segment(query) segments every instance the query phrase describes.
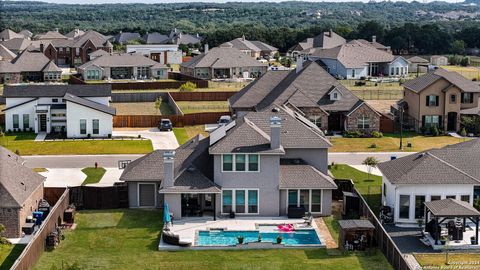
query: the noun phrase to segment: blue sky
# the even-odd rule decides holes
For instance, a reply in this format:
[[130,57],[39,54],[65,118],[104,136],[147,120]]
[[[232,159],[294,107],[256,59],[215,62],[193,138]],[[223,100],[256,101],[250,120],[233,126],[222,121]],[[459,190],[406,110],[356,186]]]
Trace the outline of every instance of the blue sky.
[[[227,0],[179,0],[181,1],[175,0],[35,0],[38,1],[63,4],[97,4],[108,3],[112,4],[117,3],[164,3],[185,2],[221,2],[219,3],[231,2]],[[311,2],[338,2],[353,1],[357,1],[368,2],[368,0],[305,0]],[[233,0],[236,2],[281,2],[281,0],[269,0],[265,1],[247,0]],[[449,2],[461,2],[464,0],[443,0]],[[392,0],[395,1],[404,1],[402,0]],[[430,2],[431,0],[427,1]]]

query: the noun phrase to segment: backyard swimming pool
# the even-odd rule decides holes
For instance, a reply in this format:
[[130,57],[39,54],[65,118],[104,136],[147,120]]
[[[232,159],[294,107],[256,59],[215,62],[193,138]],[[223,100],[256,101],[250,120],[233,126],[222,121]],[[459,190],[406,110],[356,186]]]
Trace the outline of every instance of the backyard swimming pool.
[[239,243],[237,237],[242,236],[244,237],[244,244],[251,242],[258,242],[259,234],[261,237],[261,242],[266,242],[277,243],[277,237],[282,236],[282,243],[286,246],[298,246],[321,245],[321,242],[315,230],[313,229],[303,229],[301,230],[297,230],[290,232],[268,231],[263,230],[253,231],[228,231],[220,230],[198,231],[198,236],[196,246],[233,246]]

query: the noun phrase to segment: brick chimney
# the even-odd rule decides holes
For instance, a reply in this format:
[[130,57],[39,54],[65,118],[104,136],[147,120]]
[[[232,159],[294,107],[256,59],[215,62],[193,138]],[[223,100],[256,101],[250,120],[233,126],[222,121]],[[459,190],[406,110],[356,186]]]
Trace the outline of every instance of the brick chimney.
[[270,136],[270,141],[271,149],[276,149],[280,148],[280,144],[281,126],[282,128],[281,122],[281,118],[277,116],[274,116],[270,118],[270,129],[271,127]]
[[163,184],[163,188],[173,187],[174,185],[174,164],[175,152],[173,151],[165,151],[163,154],[163,167],[164,165],[163,171],[164,177]]

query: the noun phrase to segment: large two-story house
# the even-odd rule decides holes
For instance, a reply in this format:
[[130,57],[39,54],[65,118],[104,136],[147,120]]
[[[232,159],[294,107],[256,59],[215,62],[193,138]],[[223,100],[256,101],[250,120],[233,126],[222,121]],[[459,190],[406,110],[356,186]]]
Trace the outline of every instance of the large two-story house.
[[439,68],[424,75],[404,83],[404,98],[397,104],[404,109],[405,122],[411,124],[417,131],[423,128],[427,130],[433,126],[437,126],[439,129],[447,131],[458,131],[460,128],[460,116],[463,114],[470,114],[469,110],[478,110],[480,93],[480,87],[477,83],[467,79],[458,73]]
[[241,90],[229,99],[230,107],[234,114],[240,116],[250,111],[262,111],[273,103],[285,105],[298,112],[311,121],[323,131],[333,132],[352,131],[359,130],[365,132],[378,131],[380,126],[380,114],[346,88],[317,63],[309,61],[304,63],[298,61],[297,70],[275,71],[269,71],[261,77]]
[[331,145],[318,128],[300,114],[282,105],[273,105],[261,112],[251,112],[212,132],[208,138],[197,136],[174,151],[155,151],[130,163],[122,174],[120,179],[128,183],[130,207],[161,207],[165,201],[176,219],[193,215],[229,215],[233,212],[237,215],[279,216],[288,214],[290,208],[318,215],[331,215],[332,190],[337,188],[333,180],[328,174],[328,149]]
[[37,85],[5,86],[3,96],[6,100],[5,117],[5,126],[7,131],[33,131],[36,133],[61,133],[70,138],[95,137],[107,137],[112,134],[112,127],[113,117],[116,113],[115,108],[109,106],[111,98],[111,85]]

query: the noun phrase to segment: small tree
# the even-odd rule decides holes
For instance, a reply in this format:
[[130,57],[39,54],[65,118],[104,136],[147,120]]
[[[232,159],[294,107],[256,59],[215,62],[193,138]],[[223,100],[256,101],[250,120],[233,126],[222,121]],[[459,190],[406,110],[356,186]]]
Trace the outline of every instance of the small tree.
[[467,133],[465,128],[464,126],[461,130],[460,134],[462,137],[466,137],[467,135]]
[[2,224],[0,224],[0,245],[10,244],[9,243],[3,236],[2,236],[6,229],[4,225]]
[[180,86],[179,91],[182,92],[192,92],[197,88],[196,84],[193,83],[189,81],[185,83]]
[[161,107],[162,100],[161,97],[158,97],[155,102],[155,106],[154,104],[156,110],[160,111]]
[[366,165],[367,166],[368,174],[368,180],[371,180],[371,173],[374,167],[375,169],[380,161],[374,157],[367,157],[362,163],[362,165]]

